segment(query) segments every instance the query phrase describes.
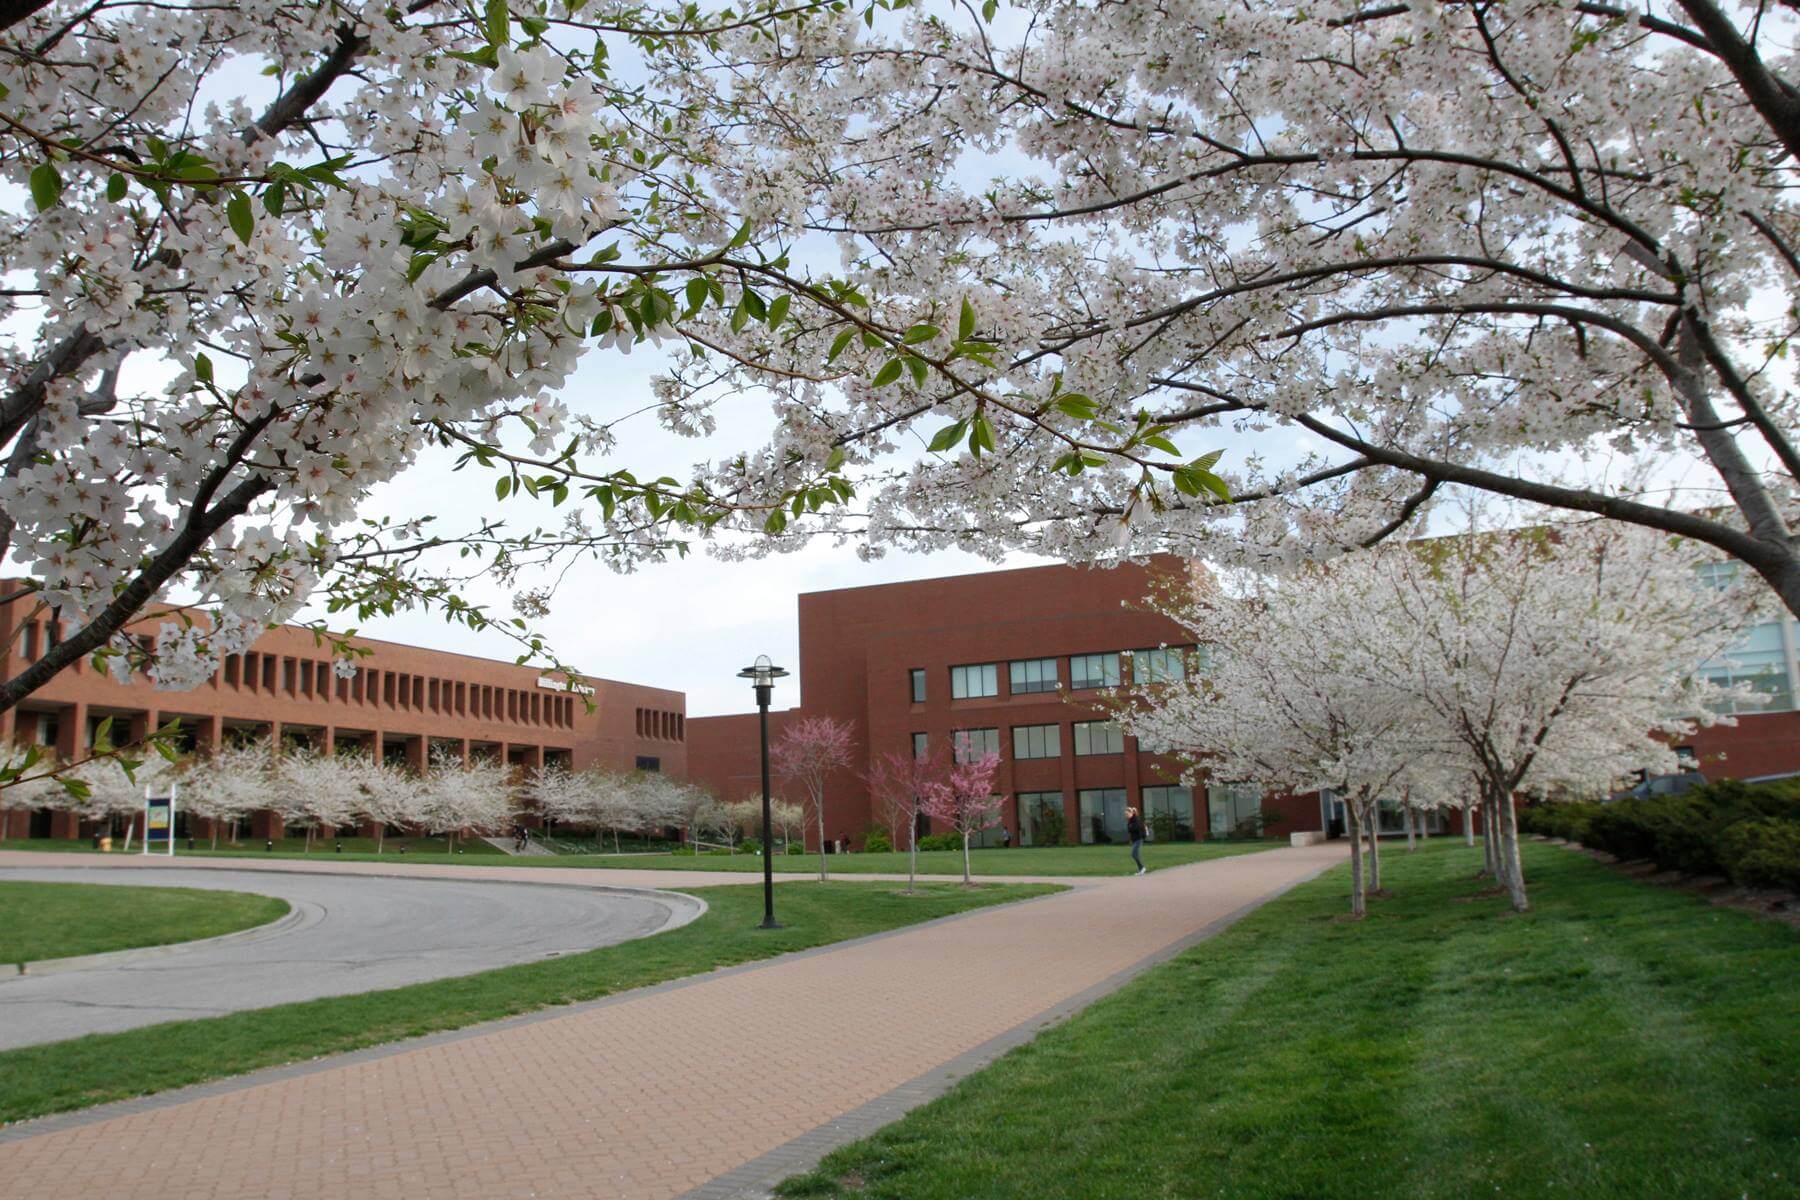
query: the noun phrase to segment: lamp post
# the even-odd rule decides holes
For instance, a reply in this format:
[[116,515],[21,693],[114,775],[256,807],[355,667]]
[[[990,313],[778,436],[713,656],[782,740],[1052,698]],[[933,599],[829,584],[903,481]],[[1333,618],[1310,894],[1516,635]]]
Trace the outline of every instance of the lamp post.
[[774,681],[789,674],[786,670],[773,665],[768,656],[760,654],[753,664],[739,672],[739,677],[753,680],[760,722],[762,826],[765,914],[760,927],[766,929],[781,928],[774,918],[772,867],[772,848],[768,716]]

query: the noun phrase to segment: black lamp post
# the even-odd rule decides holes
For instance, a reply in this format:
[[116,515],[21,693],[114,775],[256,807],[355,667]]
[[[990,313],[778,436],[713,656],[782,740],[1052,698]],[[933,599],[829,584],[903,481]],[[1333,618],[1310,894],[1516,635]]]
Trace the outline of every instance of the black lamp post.
[[772,867],[772,850],[768,716],[774,681],[789,674],[785,669],[774,666],[768,656],[760,654],[753,665],[740,671],[738,676],[753,680],[760,721],[762,806],[762,841],[763,847],[765,915],[760,927],[767,929],[781,928],[774,918]]

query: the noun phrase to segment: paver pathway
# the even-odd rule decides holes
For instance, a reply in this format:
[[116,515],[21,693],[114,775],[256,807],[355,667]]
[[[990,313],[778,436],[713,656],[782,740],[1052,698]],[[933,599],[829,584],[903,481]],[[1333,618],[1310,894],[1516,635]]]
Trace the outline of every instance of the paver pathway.
[[50,1198],[577,1197],[664,1198],[755,1193],[760,1182],[798,1169],[824,1148],[867,1132],[850,1114],[890,1116],[926,1094],[916,1081],[948,1064],[967,1069],[1052,1016],[1087,1000],[1246,908],[1344,859],[1340,843],[1246,855],[1091,886],[471,1031],[381,1053],[288,1068],[196,1090],[201,1094],[69,1127],[65,1117],[0,1132],[0,1177],[10,1195]]

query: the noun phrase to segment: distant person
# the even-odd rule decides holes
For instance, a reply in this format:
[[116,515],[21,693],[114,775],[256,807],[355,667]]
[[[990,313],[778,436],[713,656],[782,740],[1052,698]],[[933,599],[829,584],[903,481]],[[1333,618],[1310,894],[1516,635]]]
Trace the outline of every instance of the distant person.
[[1131,845],[1131,856],[1137,866],[1135,874],[1141,876],[1147,872],[1141,857],[1141,849],[1146,833],[1145,825],[1136,807],[1128,807],[1126,811],[1127,821],[1127,832]]
[[1012,841],[1012,837],[1010,829],[1003,827],[1001,836],[1002,838],[1002,848],[1010,848]]

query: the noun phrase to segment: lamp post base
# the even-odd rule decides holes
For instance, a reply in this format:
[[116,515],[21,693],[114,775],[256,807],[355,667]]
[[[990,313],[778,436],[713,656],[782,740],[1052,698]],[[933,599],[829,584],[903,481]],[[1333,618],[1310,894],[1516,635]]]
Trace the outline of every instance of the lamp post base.
[[783,929],[787,927],[771,918],[767,918],[758,925],[758,929],[775,930]]

